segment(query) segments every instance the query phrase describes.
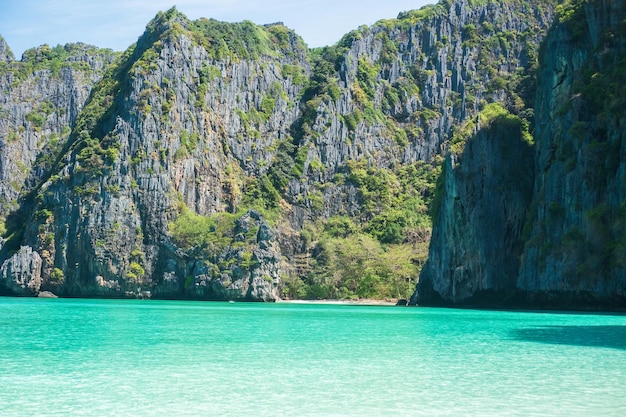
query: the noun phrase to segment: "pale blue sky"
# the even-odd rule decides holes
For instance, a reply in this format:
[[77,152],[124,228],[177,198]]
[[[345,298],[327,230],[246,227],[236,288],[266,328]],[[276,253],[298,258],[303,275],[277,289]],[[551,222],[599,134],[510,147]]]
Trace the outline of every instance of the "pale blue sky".
[[152,17],[160,10],[166,10],[174,5],[191,19],[204,17],[227,21],[241,21],[245,19],[261,24],[281,21],[301,35],[310,47],[334,44],[345,33],[363,24],[370,25],[381,19],[396,17],[399,12],[419,8],[426,4],[437,3],[435,0],[193,0],[0,0],[0,32],[18,59],[26,49],[47,43],[51,46],[79,41],[120,51],[125,49],[137,40]]

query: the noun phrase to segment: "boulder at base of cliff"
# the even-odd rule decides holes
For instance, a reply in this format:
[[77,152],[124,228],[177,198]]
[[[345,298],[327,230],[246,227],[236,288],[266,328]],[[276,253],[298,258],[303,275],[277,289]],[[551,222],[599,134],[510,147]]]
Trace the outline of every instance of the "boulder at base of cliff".
[[0,267],[0,287],[5,287],[6,290],[13,295],[22,296],[34,296],[38,294],[42,283],[41,274],[42,260],[39,254],[29,246],[22,246],[19,251],[4,262]]
[[38,298],[58,298],[58,296],[53,293],[49,291],[42,291],[37,294]]

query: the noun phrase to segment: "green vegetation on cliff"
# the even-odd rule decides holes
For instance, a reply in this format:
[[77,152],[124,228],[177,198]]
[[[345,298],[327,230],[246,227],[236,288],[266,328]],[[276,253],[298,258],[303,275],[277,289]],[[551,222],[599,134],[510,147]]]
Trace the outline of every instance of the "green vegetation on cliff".
[[[622,87],[626,81],[623,69],[626,64],[626,1],[566,0],[555,6],[555,21],[538,51],[523,71],[492,79],[507,96],[503,101],[481,105],[481,111],[456,129],[449,143],[450,154],[437,187],[432,207],[436,217],[429,256],[412,302],[422,304],[524,306],[546,308],[625,309],[626,268],[624,152],[625,101]],[[467,28],[467,33],[475,34],[475,28]]]
[[[552,35],[542,49],[542,65],[554,65],[558,53],[570,72],[555,81],[552,74],[543,72],[545,83],[558,92],[553,99],[552,120],[543,123],[554,158],[544,162],[546,173],[538,191],[551,198],[549,203],[540,198],[535,200],[532,232],[527,243],[527,249],[536,251],[539,264],[537,275],[542,274],[557,259],[567,259],[560,271],[568,285],[594,288],[601,284],[609,286],[625,277],[626,263],[624,257],[626,245],[625,232],[626,213],[624,200],[623,161],[624,136],[622,127],[626,121],[626,99],[622,87],[626,82],[626,75],[623,69],[626,65],[626,5],[623,0],[603,4],[599,1],[567,0],[556,8],[557,22]],[[571,182],[575,182],[578,189],[588,190],[583,194],[574,192],[566,197],[561,196],[559,188],[572,187]],[[556,51],[548,49],[557,42],[567,45],[567,49]]]
[[426,259],[431,230],[431,222],[428,213],[428,207],[434,195],[434,184],[440,172],[441,161],[437,159],[431,164],[420,162],[400,167],[397,171],[372,167],[368,168],[364,161],[353,161],[349,163],[349,173],[339,181],[353,184],[360,194],[363,210],[358,218],[339,215],[309,223],[302,229],[301,236],[308,250],[294,259],[294,264],[298,277],[287,278],[285,295],[291,298],[407,298],[412,291],[420,267]]
[[[61,271],[67,291],[91,285],[89,292],[131,295],[149,289],[161,297],[264,299],[279,296],[317,298],[408,298],[426,258],[432,231],[431,216],[441,200],[443,162],[448,152],[458,157],[475,132],[493,124],[520,134],[529,146],[532,141],[536,51],[553,3],[535,0],[447,1],[349,32],[335,45],[308,51],[300,38],[281,24],[259,26],[250,22],[228,23],[207,19],[191,21],[174,8],[156,15],[138,41],[109,65],[73,124],[71,134],[51,138],[51,152],[40,156],[31,207],[24,204],[22,216],[10,219],[25,230],[10,248],[28,244],[43,258],[43,282],[57,282]],[[51,114],[45,100],[26,115],[28,125],[44,132]],[[28,220],[28,211],[53,214]]]
[[51,47],[47,44],[26,50],[23,55],[22,60],[19,61],[3,62],[0,68],[0,76],[4,73],[12,73],[16,78],[15,83],[22,82],[39,70],[50,71],[53,76],[58,77],[62,68],[69,68],[83,72],[86,76],[90,76],[96,69],[92,68],[89,62],[84,60],[85,56],[97,57],[95,56],[111,57],[118,54],[111,50],[98,48],[94,46],[78,43],[71,43],[64,45],[58,45]]

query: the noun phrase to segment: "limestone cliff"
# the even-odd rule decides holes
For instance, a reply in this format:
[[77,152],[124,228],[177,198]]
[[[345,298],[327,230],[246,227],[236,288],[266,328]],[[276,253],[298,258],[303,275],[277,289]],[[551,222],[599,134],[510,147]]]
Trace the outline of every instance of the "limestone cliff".
[[[135,44],[96,74],[102,77],[87,96],[75,97],[59,125],[52,122],[59,112],[41,106],[55,96],[52,91],[42,91],[32,100],[15,99],[29,109],[8,111],[12,126],[25,126],[25,136],[1,136],[0,146],[30,146],[23,175],[8,174],[16,187],[3,191],[13,206],[3,205],[6,226],[0,251],[0,286],[15,294],[33,294],[42,289],[69,296],[144,297],[212,299],[275,300],[282,295],[316,297],[405,296],[414,284],[432,230],[427,209],[435,196],[435,181],[442,161],[463,134],[459,126],[485,118],[475,145],[466,146],[467,155],[448,156],[444,176],[450,177],[460,161],[476,161],[481,170],[466,169],[465,176],[500,171],[501,163],[488,161],[489,152],[507,158],[508,146],[493,144],[505,128],[516,127],[511,139],[513,150],[527,155],[527,91],[532,85],[531,68],[544,33],[552,21],[555,2],[534,0],[488,1],[448,0],[352,31],[333,46],[309,51],[299,37],[281,24],[258,26],[248,22],[229,24],[207,19],[191,21],[174,9],[158,14]],[[516,213],[527,206],[527,194],[513,191],[503,194],[500,204]],[[519,250],[519,244],[502,239],[483,249],[489,254],[505,250]],[[0,151],[0,167],[18,166],[18,153]],[[38,269],[37,284],[22,284],[25,267]],[[508,110],[493,120],[485,112],[493,102]],[[514,176],[486,180],[495,187],[508,187]],[[449,191],[471,199],[482,194],[460,188]],[[54,85],[39,76],[34,66],[24,77]],[[519,227],[505,216],[509,223],[501,228],[517,236]],[[28,63],[30,58],[15,63],[7,53],[4,67]],[[40,127],[40,136],[28,136],[33,122]],[[1,100],[10,101],[14,90],[5,90]],[[484,285],[501,279],[494,273]]]
[[626,306],[626,247],[624,223],[626,194],[625,182],[624,145],[626,141],[626,102],[623,92],[626,58],[626,1],[573,2],[560,11],[559,21],[544,44],[537,102],[535,194],[528,222],[529,233],[525,245],[518,283],[520,289],[541,300],[555,298],[555,302],[601,304]]
[[522,228],[532,199],[533,155],[532,145],[525,121],[497,105],[490,105],[476,119],[476,123],[469,123],[471,128],[465,137],[458,138],[447,158],[440,182],[440,200],[435,202],[436,221],[431,241],[428,260],[421,272],[418,294],[414,295],[413,301],[424,304],[467,303],[489,303],[508,298],[515,290],[520,255],[523,246],[521,238]]
[[[26,243],[42,255],[43,287],[62,295],[186,297],[210,299],[276,299],[278,292],[280,254],[274,248],[273,234],[262,215],[254,211],[238,215],[241,181],[260,172],[274,154],[266,150],[283,137],[299,110],[292,104],[301,88],[281,72],[284,65],[296,64],[306,77],[306,52],[300,39],[281,25],[258,27],[247,21],[233,27],[239,34],[222,33],[233,26],[207,20],[191,22],[174,10],[159,14],[148,26],[143,36],[110,67],[104,79],[97,85],[75,124],[66,146],[61,148],[48,174],[24,199],[20,212],[31,220],[14,231],[13,240]],[[218,213],[232,212],[230,222],[238,227],[235,234],[218,242],[190,241],[184,225],[170,224],[173,219]],[[3,251],[10,256],[9,240]],[[18,251],[7,261],[23,255]],[[223,40],[212,37],[221,33]]]
[[[307,185],[303,185],[300,177],[291,181],[288,195],[308,194],[319,188],[325,197],[323,211],[326,215],[341,212],[350,213],[351,201],[345,201],[343,208],[338,206],[339,200],[330,196],[350,195],[351,184],[338,186],[333,180],[338,172],[346,172],[346,160],[365,160],[368,164],[386,168],[399,164],[410,164],[416,161],[432,161],[435,156],[445,154],[446,143],[461,122],[475,115],[486,103],[516,100],[506,93],[507,84],[520,76],[524,68],[533,62],[541,39],[552,18],[552,2],[526,1],[492,1],[476,3],[468,0],[444,2],[400,15],[397,20],[382,21],[370,28],[365,27],[346,35],[335,48],[322,51],[313,75],[325,79],[323,85],[313,84],[313,98],[304,103],[304,112],[298,146],[308,150],[303,168]],[[326,61],[331,61],[337,70],[329,75],[324,73]],[[315,160],[321,162],[322,169],[316,168]]]
[[10,62],[14,60],[14,56],[11,50],[2,36],[0,36],[0,62],[6,63]]
[[94,84],[101,79],[105,69],[115,57],[114,52],[82,44],[71,44],[51,48],[46,45],[26,51],[21,61],[16,61],[4,39],[0,38],[0,218],[4,218],[15,205],[20,192],[36,184],[44,173],[46,160],[57,148],[62,147],[70,132],[80,111],[85,103]]
[[[626,285],[624,241],[624,141],[626,137],[623,87],[626,58],[626,1],[589,1],[569,1],[557,7],[557,19],[542,46],[535,106],[534,161],[529,160],[527,151],[516,149],[516,136],[510,132],[495,131],[489,142],[481,130],[467,142],[465,152],[457,159],[450,157],[443,183],[443,201],[437,218],[428,261],[412,302],[423,304],[457,304],[533,306],[547,308],[626,308]],[[497,151],[477,164],[476,148],[488,151],[494,141],[507,144],[505,148],[509,155]],[[498,167],[495,177],[485,181],[481,165]],[[528,181],[534,183],[530,194]]]

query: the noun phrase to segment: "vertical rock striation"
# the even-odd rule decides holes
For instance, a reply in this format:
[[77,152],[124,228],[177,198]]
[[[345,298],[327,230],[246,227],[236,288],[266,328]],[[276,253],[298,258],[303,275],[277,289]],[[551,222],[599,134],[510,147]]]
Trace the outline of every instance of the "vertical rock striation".
[[3,285],[0,288],[0,295],[7,295],[32,296],[38,294],[41,287],[42,281],[41,272],[42,260],[38,253],[33,251],[32,247],[24,246],[0,266],[0,276]]
[[14,60],[14,56],[10,48],[2,36],[0,36],[0,62],[6,63],[10,62]]
[[436,219],[429,258],[412,301],[421,304],[492,305],[532,306],[546,308],[626,308],[626,285],[624,241],[624,181],[623,144],[626,139],[624,98],[620,91],[625,80],[623,69],[626,62],[626,1],[569,1],[557,7],[557,19],[542,46],[535,106],[534,161],[529,160],[528,152],[516,147],[515,135],[508,131],[495,131],[490,140],[508,144],[487,158],[488,165],[500,167],[487,179],[482,173],[486,164],[475,159],[476,147],[486,147],[485,134],[480,130],[468,140],[463,154],[456,160],[453,154],[448,160],[444,177],[441,208]]
[[[352,200],[354,184],[339,185],[333,180],[337,174],[348,171],[346,161],[365,160],[370,165],[387,168],[400,164],[428,161],[444,154],[455,127],[475,115],[486,103],[511,101],[504,87],[534,60],[540,42],[552,19],[554,2],[538,1],[486,2],[476,5],[467,0],[456,0],[428,6],[420,10],[401,14],[398,19],[380,22],[370,28],[361,28],[346,35],[332,52],[321,55],[336,64],[337,73],[330,76],[326,88],[304,103],[305,111],[299,146],[308,150],[303,168],[306,176],[291,181],[288,195],[293,202],[299,194],[305,198],[320,188],[324,196],[322,215],[351,214],[362,209]],[[315,161],[319,161],[324,169],[316,169]],[[322,66],[318,64],[315,77]]]
[[626,62],[626,1],[572,2],[561,10],[558,22],[544,43],[537,101],[535,196],[528,220],[529,234],[526,241],[517,287],[538,303],[606,305],[626,306],[626,247],[624,223],[626,213],[623,208],[626,200],[624,153],[626,117],[624,96],[620,91],[626,80],[623,69]]
[[522,120],[501,108],[499,113],[490,120],[481,120],[480,126],[466,138],[462,150],[453,150],[446,159],[441,182],[440,201],[435,202],[437,215],[427,262],[421,273],[419,286],[411,301],[425,304],[484,303],[497,302],[512,296],[516,289],[516,280],[523,243],[521,237],[523,224],[532,199],[533,150]]
[[[261,175],[273,154],[271,150],[285,136],[299,109],[293,103],[301,88],[281,73],[284,65],[296,65],[306,76],[306,51],[301,40],[280,24],[261,28],[249,22],[232,25],[206,20],[191,22],[174,9],[158,15],[148,26],[142,38],[112,65],[103,81],[94,89],[53,169],[57,172],[37,185],[37,193],[30,202],[39,217],[22,228],[23,240],[43,254],[45,283],[63,295],[136,297],[143,296],[213,299],[275,300],[278,296],[280,256],[270,232],[259,232],[270,228],[261,214],[254,212],[253,228],[216,242],[183,240],[187,229],[173,241],[170,232],[177,216],[199,221],[197,216],[237,211],[241,197],[240,189],[247,176]],[[227,32],[221,42],[213,37],[231,29],[239,32],[230,37]]]
[[98,49],[84,44],[71,44],[51,48],[46,45],[26,51],[21,61],[15,61],[12,52],[0,37],[0,218],[4,218],[15,205],[18,195],[40,181],[46,170],[48,160],[58,147],[62,147],[72,128],[95,83],[101,79],[105,69],[116,55],[111,51]]
[[[398,274],[399,264],[414,272],[421,261],[412,253],[431,236],[427,207],[433,201],[439,213],[428,263],[422,275],[422,292],[446,302],[462,302],[486,291],[499,297],[515,294],[518,267],[526,264],[521,255],[529,236],[540,233],[530,226],[522,233],[526,212],[542,208],[530,192],[542,159],[534,156],[529,140],[537,49],[554,17],[555,1],[524,0],[498,1],[448,0],[352,31],[333,46],[309,51],[299,37],[281,24],[258,26],[249,22],[229,24],[208,19],[191,21],[174,9],[156,15],[136,44],[118,56],[81,45],[32,49],[17,63],[0,41],[1,72],[0,157],[0,216],[6,217],[0,256],[0,286],[13,289],[18,280],[10,267],[26,256],[40,269],[41,289],[68,296],[138,297],[257,300],[278,300],[285,281],[330,293],[368,294],[358,282],[365,276],[371,286],[386,287],[382,277]],[[352,277],[340,277],[331,259],[345,237],[370,255],[350,263]],[[391,259],[388,264],[365,268],[374,255]],[[434,192],[434,177],[446,157],[438,194]],[[403,255],[399,263],[389,254],[395,247]],[[320,234],[330,236],[334,246],[323,243]],[[546,131],[538,120],[537,135]]]

